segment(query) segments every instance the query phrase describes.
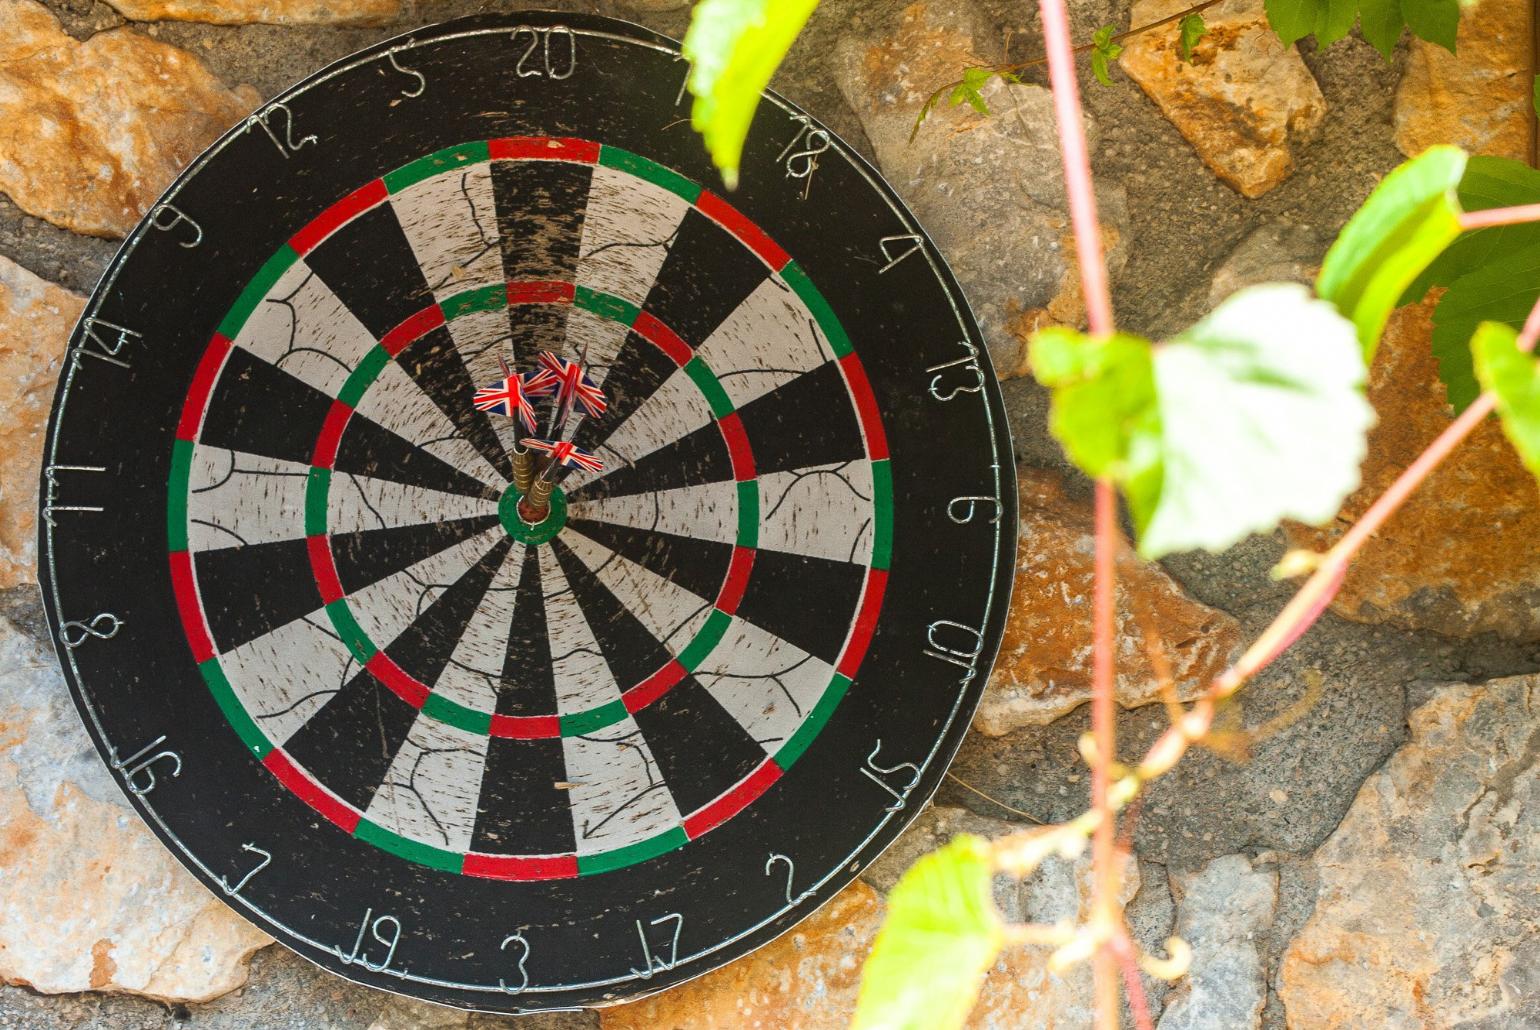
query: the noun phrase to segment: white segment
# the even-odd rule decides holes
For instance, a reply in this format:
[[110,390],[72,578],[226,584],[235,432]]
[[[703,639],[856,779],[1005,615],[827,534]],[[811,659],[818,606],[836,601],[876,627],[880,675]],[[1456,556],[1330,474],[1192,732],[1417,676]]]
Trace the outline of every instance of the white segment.
[[359,625],[377,647],[384,649],[423,611],[488,551],[504,532],[499,525],[489,529],[427,558],[400,572],[369,585],[349,596],[349,605]]
[[711,333],[696,352],[715,374],[737,408],[749,402],[832,360],[834,355],[819,327],[797,296],[777,275],[766,280]]
[[704,624],[711,610],[712,600],[704,599],[601,545],[577,531],[562,536],[569,547],[615,596],[623,607],[639,619],[649,632],[675,654],[684,648]]
[[841,464],[835,463],[759,476],[761,518],[758,544],[759,548],[863,564],[869,562],[873,536],[873,489],[869,462],[863,458]]
[[504,275],[498,233],[490,163],[486,162],[427,178],[390,197],[390,202],[431,288],[439,300],[469,288],[503,281]]
[[[615,430],[607,440],[607,445],[634,462],[708,424],[714,419],[709,404],[682,368],[677,370]],[[596,476],[575,469],[563,486],[570,492],[585,483],[602,477],[621,466],[606,459],[606,468]]]
[[243,707],[272,741],[281,746],[360,670],[356,659],[336,634],[326,613],[319,609],[219,656],[219,663]]
[[786,641],[735,617],[721,641],[694,672],[695,677],[768,753],[772,754],[793,735],[829,685],[834,669]]
[[309,466],[302,464],[198,443],[191,457],[187,505],[189,549],[195,551],[304,538],[304,504]]
[[540,547],[539,557],[544,588],[547,625],[557,697],[557,713],[564,715],[584,712],[619,699],[621,692],[560,566],[549,547]]
[[433,692],[477,711],[490,712],[496,711],[497,693],[506,657],[507,643],[512,623],[516,593],[524,558],[524,544],[515,544],[492,581],[488,590],[455,646],[448,664],[433,687]]
[[504,480],[471,444],[460,436],[458,430],[440,408],[395,361],[389,361],[359,401],[357,409],[359,413],[477,479],[490,484],[504,484]]
[[373,822],[408,839],[453,851],[468,851],[475,825],[488,738],[453,727],[419,714],[364,814]]
[[656,531],[732,544],[736,542],[738,521],[737,484],[731,480],[659,491],[571,502],[568,517],[623,525],[646,531]]
[[297,261],[281,276],[245,322],[234,343],[329,396],[336,396],[353,367],[375,346],[375,339],[302,259]]
[[566,773],[573,786],[568,791],[578,852],[581,856],[629,845],[682,824],[681,816],[644,739],[634,721],[629,718],[584,737],[562,738]]
[[[448,328],[460,356],[476,387],[490,386],[504,377],[498,360],[509,361],[511,333],[507,308],[497,310],[473,312],[448,321]],[[528,434],[513,418],[489,413],[488,418],[506,450],[511,451],[519,436]]]
[[640,307],[650,291],[689,205],[675,194],[635,176],[603,166],[594,167],[581,238],[577,283],[627,300]]
[[398,526],[445,522],[470,517],[497,514],[498,505],[494,500],[443,493],[425,488],[334,471],[331,478],[328,499],[328,531],[333,534]]

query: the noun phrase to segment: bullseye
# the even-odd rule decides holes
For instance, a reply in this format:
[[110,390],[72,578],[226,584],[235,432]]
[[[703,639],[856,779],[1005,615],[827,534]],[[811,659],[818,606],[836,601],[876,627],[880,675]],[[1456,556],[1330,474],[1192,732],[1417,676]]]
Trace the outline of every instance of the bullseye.
[[532,521],[518,509],[523,498],[514,484],[510,484],[504,492],[498,503],[498,516],[502,526],[509,536],[515,540],[528,545],[538,545],[547,543],[559,533],[566,524],[568,508],[565,492],[558,486],[551,491],[546,513],[542,517]]

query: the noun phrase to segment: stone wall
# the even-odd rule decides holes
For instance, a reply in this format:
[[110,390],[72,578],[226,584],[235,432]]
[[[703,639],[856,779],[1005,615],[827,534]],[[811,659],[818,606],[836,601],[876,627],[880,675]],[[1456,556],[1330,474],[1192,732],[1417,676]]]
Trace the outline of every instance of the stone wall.
[[[1540,1025],[1535,787],[1540,743],[1534,696],[1540,648],[1540,498],[1494,427],[1485,427],[1371,547],[1330,615],[1227,712],[1220,737],[1155,786],[1138,815],[1128,873],[1129,914],[1138,936],[1153,945],[1175,930],[1195,946],[1192,976],[1168,991],[1151,985],[1161,1028]],[[50,654],[35,595],[34,496],[42,428],[68,329],[120,237],[186,159],[253,105],[323,63],[418,24],[513,3],[429,0],[0,0],[0,910],[0,1028],[468,1028],[510,1023],[411,1003],[324,975],[252,930],[182,873],[129,812],[91,751]],[[1015,609],[985,704],[941,797],[887,857],[816,916],[762,952],[657,999],[620,1009],[518,1020],[530,1028],[842,1027],[888,890],[909,860],[960,830],[999,834],[1028,819],[1064,819],[1085,806],[1088,783],[1074,743],[1087,726],[1089,565],[1085,488],[1045,433],[1045,395],[1023,373],[1023,341],[1035,326],[1083,318],[1042,69],[1019,85],[991,84],[989,116],[943,106],[910,146],[907,129],[925,96],[964,64],[1041,52],[1031,5],[997,0],[824,0],[777,85],[877,162],[930,228],[970,293],[1002,377],[1016,439],[1023,501]],[[1531,6],[1523,0],[1486,0],[1463,17],[1459,58],[1408,40],[1388,63],[1358,39],[1286,49],[1267,31],[1259,0],[1224,0],[1190,64],[1178,63],[1169,31],[1133,40],[1108,89],[1082,74],[1120,323],[1149,336],[1178,330],[1236,287],[1266,279],[1307,279],[1342,222],[1401,156],[1438,141],[1528,159]],[[1287,544],[1320,546],[1337,530],[1294,527],[1216,555],[1184,555],[1143,570],[1126,561],[1121,593],[1120,739],[1128,750],[1145,745],[1165,725],[1142,640],[1147,627],[1172,659],[1179,691],[1190,694],[1278,609],[1287,591],[1265,575]],[[1430,356],[1427,310],[1397,314],[1373,370],[1371,394],[1380,416],[1355,513],[1448,419]],[[1084,1026],[1088,977],[1049,974],[1040,952],[1008,954],[988,976],[975,1027]],[[1062,862],[999,898],[1014,918],[1055,919],[1084,908],[1084,866]],[[1077,39],[1106,22],[1144,24],[1182,7],[1177,0],[1076,0]],[[683,0],[597,0],[580,6],[682,34]]]

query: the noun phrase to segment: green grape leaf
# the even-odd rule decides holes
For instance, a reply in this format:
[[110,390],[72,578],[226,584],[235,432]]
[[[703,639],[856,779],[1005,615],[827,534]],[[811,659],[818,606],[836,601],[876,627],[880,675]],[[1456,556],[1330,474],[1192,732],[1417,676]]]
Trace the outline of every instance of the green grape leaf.
[[1110,71],[1110,62],[1115,61],[1124,50],[1123,46],[1111,40],[1117,29],[1111,23],[1097,30],[1093,35],[1093,48],[1091,52],[1091,61],[1093,73],[1099,82],[1106,86],[1111,86]]
[[1458,23],[1460,14],[1459,0],[1401,0],[1400,6],[1406,25],[1416,37],[1443,47],[1451,53],[1456,53]]
[[742,151],[760,96],[819,0],[701,0],[695,6],[682,47],[682,55],[691,63],[686,84],[694,99],[690,118],[729,189],[735,189]]
[[1479,325],[1471,343],[1476,373],[1483,387],[1493,392],[1503,430],[1532,474],[1540,479],[1540,364],[1533,355],[1518,349],[1518,334],[1508,325],[1486,321]]
[[1357,20],[1365,39],[1389,59],[1404,25],[1419,37],[1454,51],[1460,0],[1264,0],[1264,8],[1271,26],[1286,45],[1312,35],[1322,47],[1345,37]]
[[949,102],[950,106],[956,106],[965,101],[979,114],[988,115],[989,111],[987,104],[980,91],[985,84],[993,77],[994,73],[991,69],[982,67],[971,67],[964,70],[962,80],[955,86],[950,95]]
[[1365,368],[1354,325],[1329,305],[1295,284],[1269,284],[1240,291],[1187,331],[1159,346],[1125,334],[1096,340],[1066,329],[1043,330],[1034,336],[1029,353],[1036,376],[1053,391],[1049,427],[1074,462],[1091,476],[1111,476],[1122,489],[1137,528],[1139,552],[1149,559],[1194,547],[1220,551],[1252,532],[1268,531],[1285,518],[1320,524],[1330,519],[1356,485],[1373,412],[1362,394]]
[[1464,152],[1452,146],[1435,146],[1390,172],[1349,221],[1325,255],[1316,286],[1319,297],[1332,303],[1355,324],[1366,363],[1371,360],[1388,316],[1409,287],[1460,234],[1459,218],[1461,211],[1455,192],[1468,161]]
[[[1431,287],[1448,287],[1434,311],[1432,341],[1447,399],[1457,412],[1464,410],[1480,392],[1472,363],[1469,343],[1481,321],[1495,320],[1519,328],[1540,295],[1540,222],[1488,228],[1465,233],[1444,251],[1404,293],[1400,303],[1421,301]],[[1466,211],[1540,203],[1540,171],[1510,159],[1475,156],[1469,160],[1458,190],[1459,205]]]
[[944,1030],[961,1027],[975,1002],[982,979],[1004,944],[1004,926],[992,898],[993,869],[986,841],[971,835],[959,835],[944,847],[917,860],[889,895],[887,916],[866,962],[852,1030]]
[[1178,24],[1178,52],[1181,61],[1191,62],[1193,50],[1206,33],[1207,27],[1200,13],[1192,13],[1183,17]]

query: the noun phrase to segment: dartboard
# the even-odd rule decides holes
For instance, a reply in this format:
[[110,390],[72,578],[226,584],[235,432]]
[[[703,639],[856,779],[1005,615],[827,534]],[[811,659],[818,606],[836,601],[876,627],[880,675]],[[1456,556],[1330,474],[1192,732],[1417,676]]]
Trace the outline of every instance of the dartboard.
[[[154,832],[219,897],[301,955],[356,981],[467,1008],[513,1011],[602,1004],[676,984],[765,943],[832,896],[880,852],[934,791],[974,709],[1002,630],[1015,548],[1015,503],[1007,423],[976,325],[934,246],[868,164],[804,113],[768,94],[749,135],[740,188],[725,190],[688,125],[685,67],[672,41],[606,18],[530,14],[461,20],[384,43],[327,69],[268,103],[202,155],[157,203],[111,265],[70,342],[47,443],[40,519],[46,602],[69,683],[102,756]],[[540,505],[523,469],[533,438],[547,452]],[[497,392],[516,385],[534,399],[527,426]]]

